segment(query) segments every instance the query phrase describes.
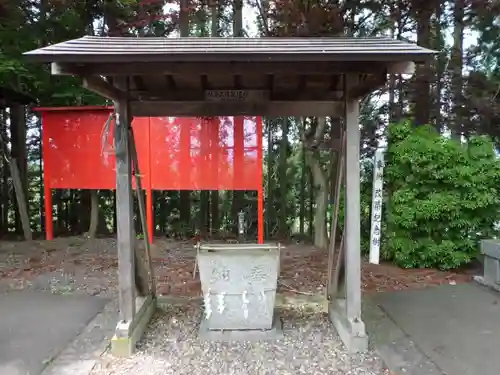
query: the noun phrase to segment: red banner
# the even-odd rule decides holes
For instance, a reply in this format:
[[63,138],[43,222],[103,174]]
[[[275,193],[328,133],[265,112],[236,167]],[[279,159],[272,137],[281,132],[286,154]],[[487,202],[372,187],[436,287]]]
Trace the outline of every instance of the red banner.
[[[116,185],[116,167],[113,144],[113,123],[110,127],[110,133],[104,137],[105,124],[113,109],[98,107],[83,107],[79,108],[41,109],[42,117],[44,183],[51,188],[72,189],[114,189]],[[136,135],[136,145],[139,155],[139,165],[141,174],[148,173],[149,169],[148,153],[149,147],[149,118],[136,118],[133,123],[134,134]],[[144,177],[144,188],[149,188],[149,179]]]
[[[134,118],[133,126],[141,174],[144,188],[156,190],[257,190],[261,184],[261,176],[262,159],[258,152],[260,143],[257,136],[262,126],[261,118],[253,117],[239,118],[225,117],[206,120],[194,118]],[[116,184],[113,132],[114,124],[110,125],[109,134],[105,135],[105,124],[112,110],[104,107],[81,107],[75,108],[41,109],[43,125],[43,154],[45,183],[51,188],[78,189],[114,189]]]
[[151,179],[152,189],[159,190],[178,190],[182,189],[201,190],[257,190],[261,183],[259,176],[260,165],[258,156],[257,127],[261,126],[260,119],[254,118],[237,118],[224,117],[208,120],[185,118],[150,118],[151,144]]

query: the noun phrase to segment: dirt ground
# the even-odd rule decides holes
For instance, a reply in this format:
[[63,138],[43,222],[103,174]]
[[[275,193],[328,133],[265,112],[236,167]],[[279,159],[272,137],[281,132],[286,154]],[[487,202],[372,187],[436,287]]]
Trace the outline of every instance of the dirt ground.
[[[116,240],[112,238],[96,239],[86,239],[82,237],[65,237],[50,241],[14,242],[0,241],[0,292],[11,289],[25,289],[50,290],[56,293],[82,293],[94,295],[115,295],[117,290],[117,276]],[[152,250],[159,295],[200,296],[201,290],[198,275],[193,279],[193,273],[196,254],[193,241],[180,242],[160,238],[155,240]],[[324,291],[327,274],[327,252],[308,245],[288,244],[282,252],[281,271],[278,288],[278,292],[294,294],[319,294]],[[362,285],[364,293],[427,287],[439,284],[469,282],[475,270],[452,272],[445,272],[434,270],[404,270],[389,264],[373,265],[365,262],[363,266]]]

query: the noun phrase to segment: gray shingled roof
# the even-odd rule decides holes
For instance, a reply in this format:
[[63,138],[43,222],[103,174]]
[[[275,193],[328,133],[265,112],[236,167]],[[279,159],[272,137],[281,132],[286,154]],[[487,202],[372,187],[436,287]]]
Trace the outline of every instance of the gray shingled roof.
[[120,62],[137,62],[230,61],[348,61],[424,61],[436,52],[413,44],[387,38],[354,38],[342,37],[320,38],[204,38],[118,37],[102,37],[86,36],[81,38],[45,47],[25,53],[31,59],[43,62],[103,63]]

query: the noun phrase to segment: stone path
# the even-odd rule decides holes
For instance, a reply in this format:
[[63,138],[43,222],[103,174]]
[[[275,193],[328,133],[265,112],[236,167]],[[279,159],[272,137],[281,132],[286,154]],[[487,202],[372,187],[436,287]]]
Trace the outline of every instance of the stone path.
[[63,349],[74,340],[74,339],[105,306],[107,300],[99,297],[57,295],[47,292],[15,291],[0,295],[0,375],[39,375]]
[[365,319],[379,350],[386,362],[396,374],[419,375],[448,374],[455,375],[497,375],[500,371],[500,357],[497,352],[500,345],[500,293],[488,289],[473,283],[466,284],[447,285],[421,290],[381,293],[370,300],[380,308],[378,316],[373,307],[365,309]]

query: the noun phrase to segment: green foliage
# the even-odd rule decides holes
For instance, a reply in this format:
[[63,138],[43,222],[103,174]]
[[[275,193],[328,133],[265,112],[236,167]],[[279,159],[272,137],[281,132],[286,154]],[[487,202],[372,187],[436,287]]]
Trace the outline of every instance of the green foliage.
[[389,126],[388,136],[389,146],[386,157],[385,186],[387,204],[385,236],[383,251],[386,258],[403,267],[437,267],[443,269],[452,269],[466,264],[476,255],[480,239],[490,237],[494,234],[494,227],[500,211],[500,162],[495,153],[493,144],[489,138],[481,136],[473,137],[465,144],[442,136],[433,128],[426,126],[414,128],[410,122]]
[[[361,250],[362,254],[368,254],[369,250],[369,246],[371,219],[371,212],[373,177],[373,162],[370,160],[361,161],[360,170],[361,168],[360,182],[360,205],[361,209],[360,213],[361,219],[360,227],[361,233]],[[339,227],[343,232],[344,226],[345,209],[344,192],[343,187],[341,190],[341,195],[339,205],[339,214],[338,223]],[[333,212],[334,204],[335,202],[332,202],[331,209]]]

